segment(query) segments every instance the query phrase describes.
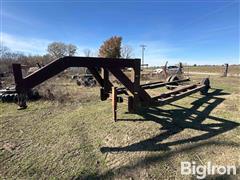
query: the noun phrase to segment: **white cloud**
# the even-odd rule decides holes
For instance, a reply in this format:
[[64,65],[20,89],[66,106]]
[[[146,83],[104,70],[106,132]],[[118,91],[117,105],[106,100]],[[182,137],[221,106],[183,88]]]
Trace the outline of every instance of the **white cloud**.
[[44,39],[33,38],[18,36],[6,33],[1,32],[1,45],[6,46],[9,48],[13,51],[19,51],[28,54],[41,54],[41,55],[46,53],[46,50],[48,45],[51,41]]
[[[7,33],[2,32],[1,35],[1,46],[5,46],[9,48],[13,51],[16,51],[21,52],[27,54],[37,55],[42,55],[47,53],[47,48],[49,43],[53,42],[53,40],[44,39],[27,37],[20,36],[14,35]],[[99,50],[95,47],[85,46],[80,46],[76,44],[77,46],[77,51],[76,55],[81,56],[85,56],[84,51],[86,49],[90,49],[92,54],[95,56],[97,56],[97,51]]]
[[[36,20],[33,21],[33,20],[28,17],[23,17],[18,14],[18,15],[13,14],[9,12],[3,11],[2,10],[1,15],[3,23],[7,23],[7,21],[12,21],[27,25],[31,25],[32,27],[36,22]],[[34,24],[33,23],[34,21]]]

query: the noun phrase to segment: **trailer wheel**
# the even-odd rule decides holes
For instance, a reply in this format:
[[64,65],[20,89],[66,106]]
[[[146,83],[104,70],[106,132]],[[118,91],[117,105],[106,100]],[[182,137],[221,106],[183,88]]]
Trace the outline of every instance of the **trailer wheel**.
[[82,84],[81,80],[79,79],[78,78],[76,82],[78,86],[81,86]]
[[[167,82],[171,82],[179,80],[179,79],[177,75],[171,75],[173,76],[169,76],[167,79]],[[167,84],[166,88],[169,90],[172,90],[176,88],[177,87],[171,86],[172,85],[178,86],[178,83],[174,83],[170,85],[168,86]]]
[[209,78],[204,78],[201,82],[202,85],[206,85],[205,86],[200,92],[201,95],[207,95],[208,91],[210,87],[210,82]]
[[1,99],[3,103],[6,101],[4,93],[2,96],[1,94]]
[[172,77],[173,76],[169,76],[166,78],[166,82],[170,82],[170,80]]
[[13,100],[14,102],[18,102],[18,94],[16,94],[18,93],[14,94],[14,99]]
[[89,80],[89,86],[92,87],[96,86],[96,81],[94,79],[90,79],[92,80]]
[[[178,76],[177,75],[173,75],[170,80],[170,82],[176,81],[179,80]],[[174,83],[177,84],[179,83]]]
[[6,102],[10,102],[10,94],[6,94],[5,96],[5,100]]
[[12,102],[14,98],[14,94],[9,94],[9,102]]

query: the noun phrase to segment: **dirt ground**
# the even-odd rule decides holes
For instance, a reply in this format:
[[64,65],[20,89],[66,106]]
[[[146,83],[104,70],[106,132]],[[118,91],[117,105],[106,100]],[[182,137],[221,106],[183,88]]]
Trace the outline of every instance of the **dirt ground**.
[[[74,91],[70,101],[55,101],[41,100],[28,103],[29,107],[23,111],[17,111],[17,105],[9,103],[0,103],[0,125],[1,129],[0,138],[0,175],[1,179],[100,179],[196,179],[196,175],[181,175],[181,162],[185,161],[194,162],[198,165],[205,165],[209,162],[215,165],[234,165],[238,168],[237,175],[208,175],[206,179],[239,179],[240,157],[240,105],[239,78],[235,77],[223,78],[219,76],[211,76],[211,89],[208,96],[203,96],[197,93],[166,106],[161,107],[141,108],[137,114],[126,114],[126,102],[119,105],[117,122],[112,122],[111,105],[109,101],[100,101],[97,97],[99,91],[98,87],[92,88],[78,88],[74,82],[64,82],[65,90],[70,94]],[[198,81],[205,76],[203,75],[192,75],[191,80]],[[158,94],[158,89],[151,93]],[[82,102],[80,97],[84,97]]]

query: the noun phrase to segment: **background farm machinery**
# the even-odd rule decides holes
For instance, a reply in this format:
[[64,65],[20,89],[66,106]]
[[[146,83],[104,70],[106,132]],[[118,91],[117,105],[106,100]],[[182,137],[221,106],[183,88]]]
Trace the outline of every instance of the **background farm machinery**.
[[[24,77],[23,78],[20,64],[13,64],[13,70],[16,88],[15,88],[18,95],[19,106],[26,109],[26,94],[29,90],[50,78],[70,67],[84,67],[89,70],[100,86],[100,97],[103,101],[111,97],[113,110],[113,119],[116,120],[117,107],[117,103],[122,101],[121,95],[126,95],[128,100],[128,111],[133,113],[136,112],[139,106],[161,106],[170,103],[197,92],[200,92],[205,95],[210,87],[210,83],[208,77],[201,82],[193,84],[182,84],[190,81],[189,78],[178,79],[175,75],[168,77],[166,82],[161,81],[152,83],[140,84],[141,63],[141,59],[121,59],[107,58],[85,57],[63,57],[52,62],[42,67],[28,76]],[[145,90],[159,88],[161,87],[166,87],[171,90],[165,93],[161,93],[157,96],[153,97]],[[114,87],[113,83],[109,79],[110,72],[124,87]],[[131,68],[132,69],[130,78],[122,71],[127,68]],[[101,75],[99,71],[100,67],[102,70]]]
[[76,82],[78,86],[91,87],[93,87],[97,85],[97,82],[94,77],[88,69],[86,67],[85,72],[85,73],[81,75],[77,75],[72,78],[77,80],[76,81]]
[[[5,89],[1,89],[0,92],[0,100],[3,102],[18,102],[19,96],[19,95],[15,89],[15,87],[8,87]],[[26,98],[30,100],[37,100],[41,98],[41,97],[36,89],[31,89],[26,92]]]

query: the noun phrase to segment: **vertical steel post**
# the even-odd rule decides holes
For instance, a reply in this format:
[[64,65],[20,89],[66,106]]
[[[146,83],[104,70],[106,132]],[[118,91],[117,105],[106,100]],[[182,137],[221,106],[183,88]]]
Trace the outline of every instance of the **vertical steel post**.
[[128,96],[128,111],[129,113],[133,113],[134,111],[134,106],[133,108],[134,105],[133,100],[133,96]]
[[21,64],[12,64],[14,78],[16,87],[15,86],[16,90],[17,91],[22,91],[23,89],[23,79],[22,75]]
[[133,102],[132,100],[133,105],[131,106],[134,108],[128,108],[133,110],[134,111],[138,110],[137,109],[137,105],[138,106],[140,102],[139,97],[140,80],[141,63],[139,60],[135,60],[134,66],[132,71],[131,78],[131,82],[132,80],[134,90],[133,95]]
[[18,110],[27,108],[26,100],[27,96],[26,94],[27,94],[25,87],[23,83],[23,79],[22,75],[21,64],[12,64],[13,71],[15,82],[16,87],[15,88],[18,94],[18,103],[19,107]]
[[103,72],[104,86],[104,87],[107,93],[108,92],[109,92],[110,89],[108,81],[109,81],[109,71],[105,68],[104,67]]
[[108,69],[104,68],[102,68],[102,72],[103,84],[103,88],[101,90],[101,99],[107,99],[109,97],[109,93],[111,89],[109,81],[109,73]]

